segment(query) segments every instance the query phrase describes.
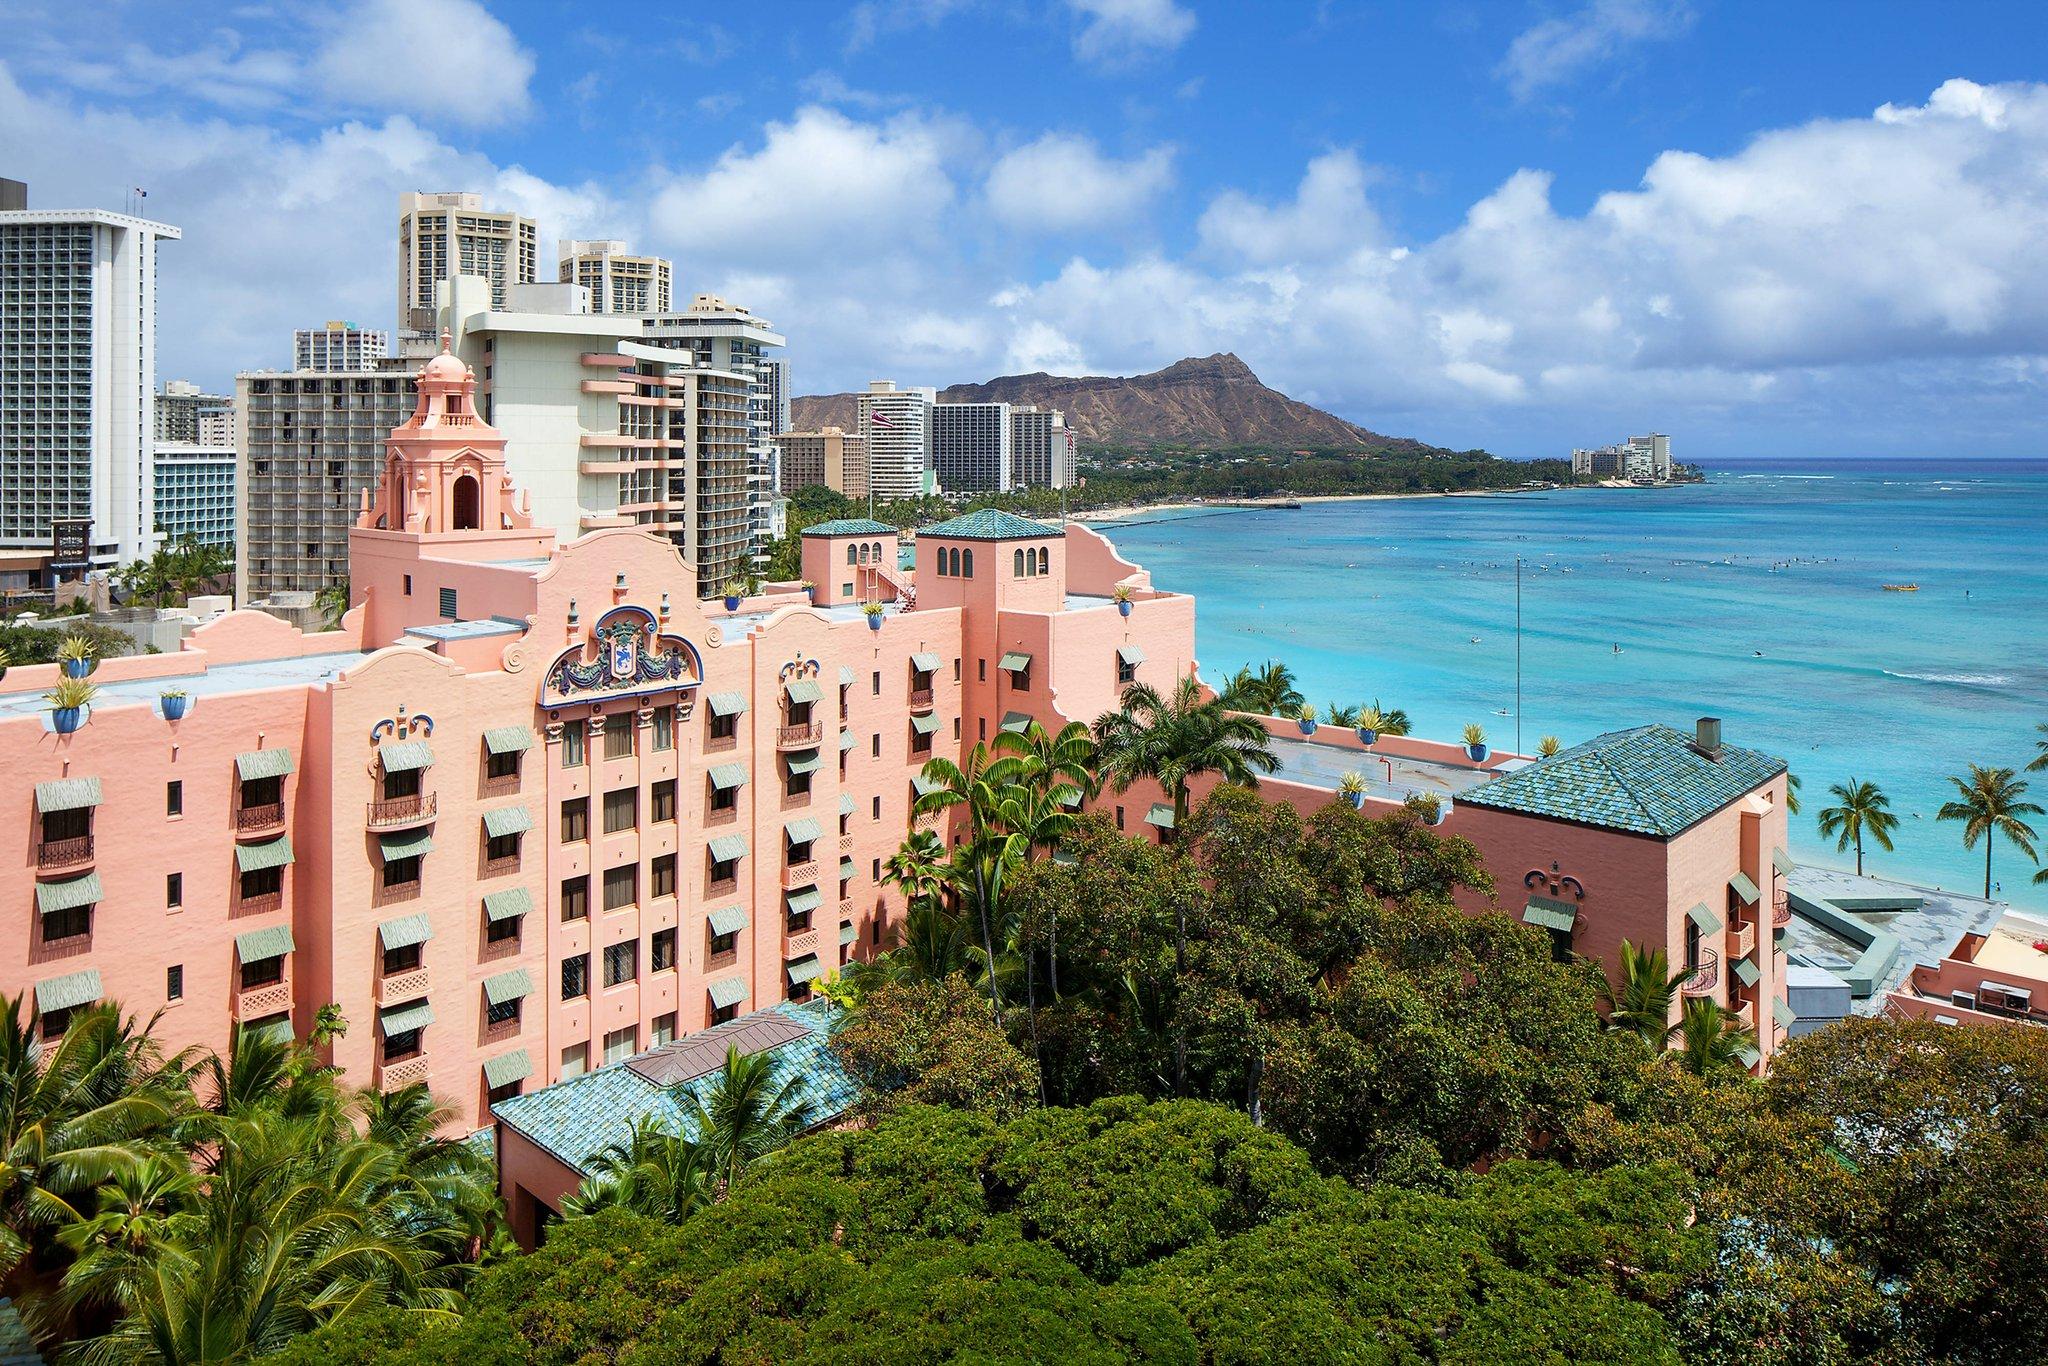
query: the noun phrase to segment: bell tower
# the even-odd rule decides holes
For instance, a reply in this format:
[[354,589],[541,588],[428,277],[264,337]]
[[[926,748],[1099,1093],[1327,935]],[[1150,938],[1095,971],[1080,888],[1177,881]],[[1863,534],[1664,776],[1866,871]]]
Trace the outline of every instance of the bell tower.
[[426,363],[417,378],[418,404],[410,418],[390,434],[380,485],[362,494],[356,528],[485,541],[507,532],[532,533],[529,495],[514,488],[504,462],[504,437],[476,411],[474,373],[449,351],[450,335],[443,331],[441,353]]

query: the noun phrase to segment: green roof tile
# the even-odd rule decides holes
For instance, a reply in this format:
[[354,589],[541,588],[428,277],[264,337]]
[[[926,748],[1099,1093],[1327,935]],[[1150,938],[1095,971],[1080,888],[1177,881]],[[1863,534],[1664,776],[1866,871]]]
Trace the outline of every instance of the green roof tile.
[[805,536],[833,537],[850,536],[885,535],[894,536],[897,528],[871,519],[850,518],[832,520],[815,524],[804,529],[801,534]]
[[1785,760],[1756,751],[1725,746],[1716,760],[1696,751],[1691,736],[1668,726],[1650,725],[1604,734],[1537,764],[1458,795],[1459,803],[1667,838],[1678,834],[1786,771]]
[[986,541],[1053,538],[1061,534],[1056,529],[999,509],[983,508],[946,521],[917,529],[920,539],[928,537]]

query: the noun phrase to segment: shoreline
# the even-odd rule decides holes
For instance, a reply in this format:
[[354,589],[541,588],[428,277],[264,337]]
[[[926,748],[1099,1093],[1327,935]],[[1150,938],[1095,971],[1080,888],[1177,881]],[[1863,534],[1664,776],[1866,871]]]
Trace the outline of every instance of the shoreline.
[[[1683,484],[1645,485],[1621,481],[1603,481],[1593,484],[1557,485],[1538,490],[1511,488],[1456,490],[1436,490],[1300,496],[1290,500],[1303,505],[1351,502],[1440,498],[1489,498],[1539,492],[1568,492],[1595,489],[1653,490],[1687,486]],[[1116,522],[1139,515],[1215,510],[1228,511],[1282,508],[1284,502],[1275,500],[1215,501],[1174,500],[1163,502],[1094,509],[1070,514],[1067,520],[1082,523]]]

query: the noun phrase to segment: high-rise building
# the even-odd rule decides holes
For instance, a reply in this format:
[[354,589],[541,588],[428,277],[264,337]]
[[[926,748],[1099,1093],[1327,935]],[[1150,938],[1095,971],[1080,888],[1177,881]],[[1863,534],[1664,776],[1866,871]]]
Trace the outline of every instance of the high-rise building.
[[1012,407],[1010,414],[1011,448],[1011,488],[1072,488],[1077,482],[1077,434],[1065,424],[1062,411],[1032,407]]
[[1001,402],[940,403],[930,408],[930,440],[933,469],[940,488],[948,492],[1004,492],[1012,486],[1012,438],[1011,405]]
[[759,362],[765,391],[764,398],[771,435],[791,429],[791,400],[787,364],[785,360],[777,358],[764,358]]
[[[51,573],[67,574],[146,556],[155,545],[151,459],[155,435],[157,243],[180,237],[179,228],[131,215],[100,210],[33,210],[23,207],[0,212],[0,491],[0,548],[51,550],[59,521],[67,527],[65,554],[50,561]],[[8,195],[9,202],[26,200],[25,190]]]
[[671,310],[672,265],[665,257],[630,255],[625,242],[612,240],[597,241],[563,240],[558,245],[558,282],[577,284],[590,290],[593,313],[660,314]]
[[181,380],[167,380],[156,396],[154,410],[154,433],[156,442],[231,448],[233,444],[233,399],[229,396],[204,393],[197,384]]
[[401,193],[398,233],[398,318],[401,329],[415,325],[414,310],[434,310],[438,285],[456,275],[473,275],[489,280],[492,307],[505,308],[511,286],[537,280],[537,233],[534,221],[515,213],[485,209],[478,193]]
[[188,538],[205,545],[229,546],[236,536],[236,453],[231,443],[220,445],[160,442],[155,446],[154,476],[154,502],[156,528],[165,545]]
[[1573,472],[1577,476],[1599,478],[1622,478],[1641,481],[1667,481],[1673,479],[1674,471],[1667,434],[1630,436],[1623,442],[1596,449],[1575,449],[1571,456]]
[[898,388],[892,380],[874,380],[858,398],[858,428],[867,441],[870,490],[879,501],[917,498],[938,489],[932,466],[931,415],[937,392],[931,387]]
[[327,371],[370,370],[390,353],[390,334],[384,330],[364,328],[351,321],[330,319],[320,328],[295,329],[293,369],[298,370]]
[[832,425],[813,432],[782,432],[774,438],[781,457],[778,489],[788,495],[808,487],[825,486],[849,498],[865,498],[868,492],[867,439]]

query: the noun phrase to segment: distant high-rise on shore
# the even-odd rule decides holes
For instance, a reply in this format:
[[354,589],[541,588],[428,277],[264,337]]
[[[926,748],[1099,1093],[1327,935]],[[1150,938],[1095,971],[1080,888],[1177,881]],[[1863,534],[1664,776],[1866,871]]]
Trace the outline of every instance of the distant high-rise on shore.
[[849,498],[865,498],[868,491],[868,443],[864,436],[829,425],[814,432],[780,432],[773,438],[780,454],[779,489],[785,496],[807,487],[825,486]]
[[1572,454],[1573,473],[1580,477],[1617,478],[1657,481],[1668,480],[1674,476],[1668,436],[1663,433],[1629,437],[1623,442],[1596,449],[1575,449]]
[[298,329],[294,331],[294,369],[324,371],[357,370],[371,369],[390,353],[390,333],[384,330],[364,328],[351,321],[330,319],[322,327]]
[[575,284],[590,290],[591,312],[601,314],[664,314],[671,310],[672,267],[667,258],[630,254],[624,241],[564,240],[558,244],[558,282]]
[[492,307],[505,307],[510,285],[534,283],[537,278],[538,242],[535,221],[518,214],[484,208],[480,194],[404,192],[400,195],[399,240],[398,318],[401,329],[414,325],[412,311],[436,308],[436,285],[453,275],[475,275],[490,281]]
[[208,447],[231,447],[233,443],[233,399],[229,396],[204,393],[198,385],[182,380],[167,380],[155,396],[153,430],[157,442]]
[[931,418],[937,392],[931,387],[898,388],[892,380],[874,380],[858,400],[858,427],[866,440],[869,472],[869,494],[882,501],[916,498],[936,490],[937,484],[932,464]]

